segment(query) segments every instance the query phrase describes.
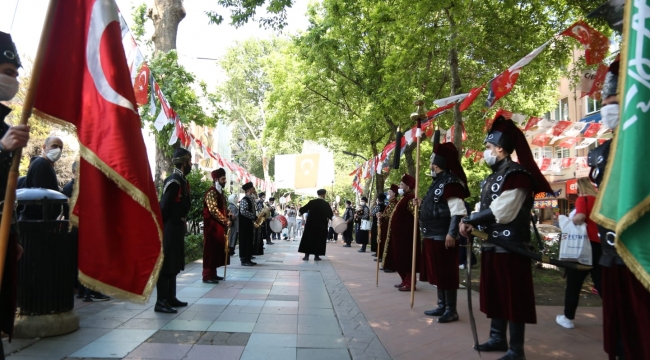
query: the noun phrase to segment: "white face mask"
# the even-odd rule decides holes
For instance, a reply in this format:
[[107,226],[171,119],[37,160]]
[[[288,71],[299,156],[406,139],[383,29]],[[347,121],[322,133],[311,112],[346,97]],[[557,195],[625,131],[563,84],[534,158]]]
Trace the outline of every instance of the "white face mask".
[[403,195],[404,193],[404,189],[400,188],[398,190],[399,195]]
[[389,195],[388,193],[386,196],[387,199],[390,199],[391,197],[390,193]]
[[0,101],[8,101],[14,98],[17,93],[19,89],[19,83],[17,79],[11,76],[4,74],[0,74]]
[[361,200],[360,205],[364,206],[362,205],[365,205],[365,203],[366,202],[362,201]]
[[497,162],[497,158],[496,155],[492,155],[492,153],[491,149],[488,149],[484,151],[484,158],[487,164],[491,166],[495,164]]
[[46,154],[47,158],[51,161],[54,162],[58,161],[60,158],[62,153],[62,149],[58,148],[57,148],[49,150]]
[[608,128],[612,130],[616,129],[618,125],[619,121],[619,104],[609,104],[604,106],[600,109],[603,124]]

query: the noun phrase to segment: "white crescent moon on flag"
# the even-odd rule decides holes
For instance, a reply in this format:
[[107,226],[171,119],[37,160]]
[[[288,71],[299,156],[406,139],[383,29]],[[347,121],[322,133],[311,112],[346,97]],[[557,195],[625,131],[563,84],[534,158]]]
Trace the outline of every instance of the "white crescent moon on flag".
[[589,43],[590,39],[590,35],[586,28],[581,25],[577,25],[573,27],[572,32],[579,38],[585,42]]
[[[301,162],[300,166],[301,170],[304,170],[304,174],[306,175],[311,172],[311,171],[314,167],[314,163],[313,160],[309,159],[305,159]],[[306,166],[304,165],[309,164],[309,169],[305,169]]]
[[96,0],[92,9],[87,42],[86,53],[88,68],[97,90],[102,97],[109,102],[122,107],[129,109],[137,114],[135,107],[131,102],[114,90],[108,82],[105,75],[101,64],[100,47],[101,38],[107,26],[114,21],[119,21],[117,9],[113,0]]

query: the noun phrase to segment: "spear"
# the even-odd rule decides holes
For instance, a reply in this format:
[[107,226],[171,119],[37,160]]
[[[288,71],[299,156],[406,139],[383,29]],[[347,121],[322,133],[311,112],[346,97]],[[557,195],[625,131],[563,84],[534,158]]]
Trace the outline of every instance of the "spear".
[[224,280],[226,280],[227,270],[227,265],[229,261],[229,242],[230,226],[228,226],[225,236],[225,240],[224,242],[225,244],[224,249],[225,253],[224,270]]
[[[420,158],[420,149],[421,127],[422,120],[426,117],[424,106],[424,100],[418,100],[413,103],[417,106],[416,112],[411,114],[410,118],[417,122],[416,133],[416,161],[415,178],[416,182],[415,187],[415,199],[419,198],[419,180]],[[418,224],[418,220],[419,206],[416,201],[414,213],[413,232],[412,266],[411,273],[411,285],[410,304],[412,310],[414,303],[414,297],[416,274],[416,267],[418,239],[418,233],[419,229]]]
[[378,278],[379,270],[380,266],[379,265],[381,257],[380,251],[381,241],[381,225],[378,219],[377,228],[377,251],[376,278],[376,287],[378,287]]
[[[0,286],[1,286],[4,270],[10,231],[16,196],[17,181],[19,170],[19,166],[22,155],[22,148],[17,148],[12,155],[12,161],[8,176],[0,226]],[[43,60],[49,39],[55,11],[59,0],[51,0],[45,18],[39,44],[32,68],[32,72],[28,89],[23,103],[20,124],[26,125],[32,113],[37,88],[41,73]]]

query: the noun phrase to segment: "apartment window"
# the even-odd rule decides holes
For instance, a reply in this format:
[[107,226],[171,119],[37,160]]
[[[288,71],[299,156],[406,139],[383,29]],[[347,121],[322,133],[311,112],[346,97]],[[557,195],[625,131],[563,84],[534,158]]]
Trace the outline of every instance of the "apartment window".
[[591,114],[596,112],[600,110],[602,106],[601,101],[594,99],[590,97],[586,97],[586,114]]
[[553,158],[553,152],[552,147],[548,146],[543,148],[539,147],[535,147],[533,150],[533,156],[535,160],[539,160],[545,158]]
[[570,149],[561,147],[560,146],[556,146],[555,149],[555,158],[561,159],[562,158],[569,158],[570,156]]

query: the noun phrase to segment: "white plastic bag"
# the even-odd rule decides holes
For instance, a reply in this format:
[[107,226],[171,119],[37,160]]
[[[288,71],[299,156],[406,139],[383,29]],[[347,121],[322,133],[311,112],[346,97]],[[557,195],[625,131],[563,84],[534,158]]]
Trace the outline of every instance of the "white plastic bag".
[[592,252],[590,243],[587,232],[586,224],[579,225],[575,225],[570,218],[560,214],[559,219],[560,227],[562,231],[560,243],[560,247],[559,260],[577,262],[584,265],[592,266]]

